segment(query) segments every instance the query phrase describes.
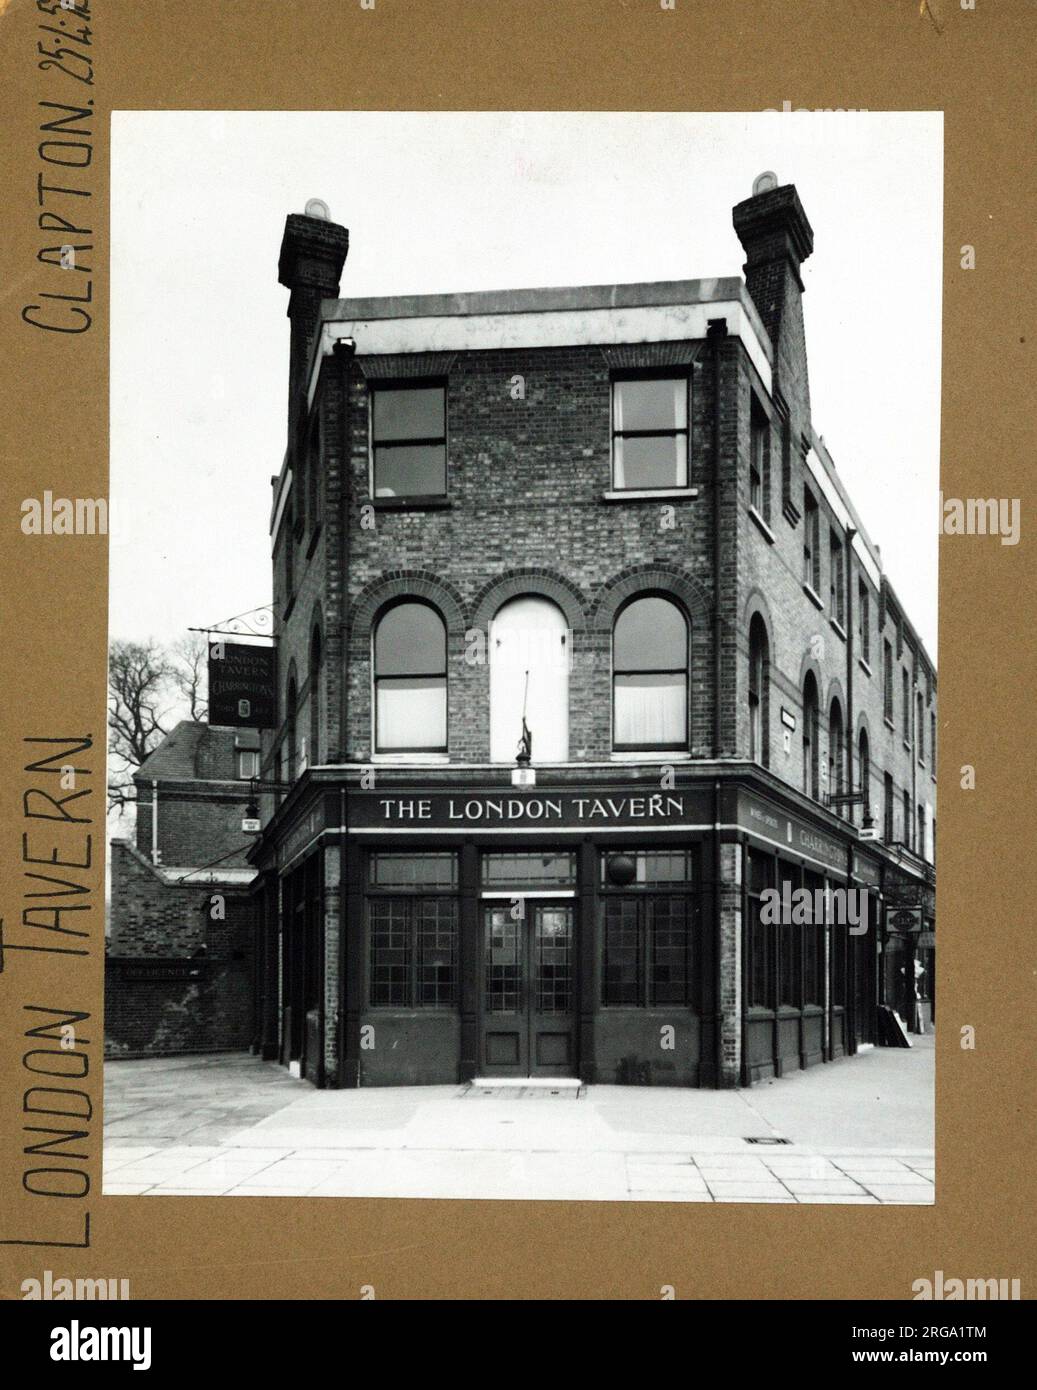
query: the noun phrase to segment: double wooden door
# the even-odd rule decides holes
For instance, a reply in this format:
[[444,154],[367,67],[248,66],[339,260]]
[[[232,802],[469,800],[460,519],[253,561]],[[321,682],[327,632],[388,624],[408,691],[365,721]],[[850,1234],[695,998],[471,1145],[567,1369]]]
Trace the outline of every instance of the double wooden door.
[[574,900],[517,899],[483,904],[483,965],[482,1071],[485,1076],[572,1076],[576,1074],[575,983],[576,969]]

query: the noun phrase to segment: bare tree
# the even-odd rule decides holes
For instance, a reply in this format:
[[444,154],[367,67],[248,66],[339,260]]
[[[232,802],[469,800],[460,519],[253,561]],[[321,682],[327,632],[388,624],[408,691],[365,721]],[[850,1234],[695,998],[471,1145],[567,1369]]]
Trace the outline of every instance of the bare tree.
[[132,775],[163,738],[169,726],[168,705],[176,700],[173,665],[164,649],[152,639],[142,642],[112,641],[109,655],[109,767],[108,808],[121,812],[136,801]]
[[171,646],[171,679],[173,687],[187,707],[189,719],[196,722],[205,722],[208,713],[207,692],[208,642],[198,633],[188,633]]

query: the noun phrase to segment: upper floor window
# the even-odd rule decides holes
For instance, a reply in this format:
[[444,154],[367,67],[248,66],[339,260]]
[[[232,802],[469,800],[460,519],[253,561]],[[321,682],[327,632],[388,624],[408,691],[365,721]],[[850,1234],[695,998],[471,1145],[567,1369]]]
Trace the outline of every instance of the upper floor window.
[[313,763],[319,763],[321,754],[322,698],[322,646],[320,630],[315,627],[311,636],[309,659],[310,753]]
[[924,765],[925,741],[923,694],[919,690],[916,694],[916,710],[915,743],[918,762]]
[[423,384],[414,386],[373,388],[371,395],[372,488],[375,498],[446,496],[446,389],[444,384]]
[[858,585],[858,637],[860,649],[859,654],[861,660],[870,665],[870,610],[868,589],[866,584],[862,579]]
[[688,483],[688,379],[684,377],[615,379],[612,394],[613,485],[616,490],[648,490],[686,487]]
[[749,633],[749,679],[748,683],[749,711],[750,758],[766,766],[768,761],[769,701],[769,656],[767,632],[762,618],[757,612],[751,620]]
[[893,721],[893,656],[891,643],[886,639],[883,645],[884,667],[883,675],[884,685],[884,717],[891,725]]
[[806,793],[816,799],[820,798],[819,745],[819,713],[817,684],[813,672],[808,672],[805,680],[803,706],[803,786]]
[[883,837],[886,842],[891,844],[894,840],[894,803],[895,797],[892,776],[888,773],[884,773],[883,777],[884,793],[883,818]]
[[842,542],[834,531],[830,531],[830,611],[835,620],[842,626],[845,622],[845,593],[844,552]]
[[[828,792],[830,797],[841,797],[844,793],[844,739],[842,714],[840,702],[836,699],[830,704],[829,719],[828,763]],[[843,805],[837,805],[836,810],[838,815],[844,815],[845,811]]]
[[936,717],[935,712],[931,712],[930,717],[930,741],[931,773],[935,778],[936,772],[936,744],[937,740],[936,727]]
[[440,614],[427,603],[406,599],[386,610],[376,626],[374,641],[375,752],[447,752],[446,628]]
[[654,594],[627,603],[615,621],[613,640],[613,746],[617,751],[687,749],[688,737],[688,623],[681,609],[672,600]]
[[289,500],[285,513],[282,529],[284,552],[285,597],[286,606],[292,603],[295,592],[295,570],[294,566],[295,554],[295,508],[293,500]]
[[294,674],[289,679],[286,695],[285,742],[284,748],[286,760],[287,781],[294,781],[298,770],[296,741],[297,737],[297,687]]
[[316,531],[320,523],[320,486],[323,455],[321,444],[321,420],[319,406],[308,429],[306,453],[306,506],[309,529],[311,533]]
[[803,582],[818,594],[821,580],[819,511],[817,501],[808,489],[804,489],[804,531]]
[[260,768],[260,752],[256,749],[238,749],[237,754],[237,775],[240,780],[259,778]]
[[911,744],[911,730],[912,716],[910,690],[910,679],[907,670],[903,668],[902,673],[902,732],[905,743]]
[[754,396],[752,400],[750,416],[750,506],[762,517],[767,520],[769,495],[768,457],[769,419]]
[[858,738],[859,792],[863,795],[862,812],[862,823],[866,823],[870,817],[870,747],[867,733],[865,729],[861,727]]
[[493,762],[512,763],[528,736],[530,755],[535,762],[565,762],[568,758],[568,678],[571,655],[571,638],[562,609],[549,600],[535,595],[523,595],[510,600],[499,609],[490,626],[490,757]]

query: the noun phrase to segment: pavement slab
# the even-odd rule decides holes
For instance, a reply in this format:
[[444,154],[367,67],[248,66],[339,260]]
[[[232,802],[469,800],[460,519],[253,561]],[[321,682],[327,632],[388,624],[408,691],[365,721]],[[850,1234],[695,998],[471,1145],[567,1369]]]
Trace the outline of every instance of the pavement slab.
[[[738,1091],[580,1085],[561,1088],[456,1085],[319,1091],[277,1066],[243,1054],[111,1062],[106,1065],[104,1192],[113,1195],[217,1195],[866,1204],[931,1204],[934,1200],[934,1042],[928,1035],[909,1050],[882,1048]],[[786,1139],[787,1144],[748,1144],[752,1137]]]

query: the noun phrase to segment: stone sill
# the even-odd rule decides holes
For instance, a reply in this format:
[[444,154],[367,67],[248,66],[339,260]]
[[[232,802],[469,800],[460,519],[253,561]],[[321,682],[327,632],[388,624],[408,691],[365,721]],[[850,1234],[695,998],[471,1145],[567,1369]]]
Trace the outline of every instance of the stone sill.
[[755,507],[750,506],[748,509],[748,514],[769,544],[774,544],[776,539],[774,534],[765,520]]
[[371,505],[377,510],[393,511],[406,510],[442,510],[449,509],[454,505],[448,497],[442,496],[411,496],[409,497],[383,497],[369,498],[361,505]]
[[672,499],[695,499],[699,493],[699,489],[695,487],[685,487],[683,488],[649,489],[642,490],[634,489],[625,490],[621,489],[607,490],[601,494],[601,501],[606,502],[637,501],[647,501]]
[[815,606],[819,610],[823,610],[825,605],[821,598],[809,583],[804,581],[802,587],[804,592]]

